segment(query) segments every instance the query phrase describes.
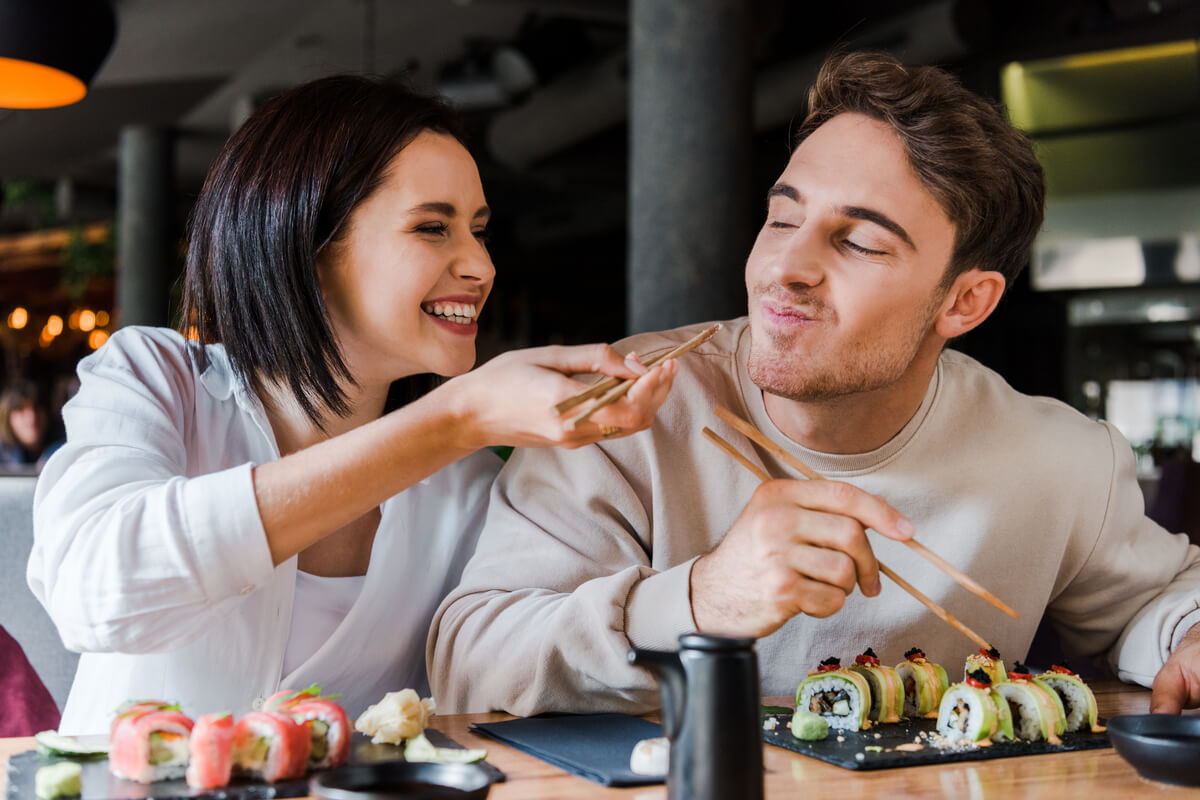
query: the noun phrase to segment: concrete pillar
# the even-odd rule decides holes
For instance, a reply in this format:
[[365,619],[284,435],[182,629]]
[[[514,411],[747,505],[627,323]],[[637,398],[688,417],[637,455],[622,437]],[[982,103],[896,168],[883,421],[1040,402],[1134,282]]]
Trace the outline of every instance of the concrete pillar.
[[171,136],[165,129],[131,124],[121,129],[119,137],[119,165],[116,298],[119,325],[167,325],[169,312],[169,286],[175,275],[175,260],[172,256],[173,159]]
[[629,333],[673,327],[684,324],[745,314],[746,307],[743,273],[756,209],[750,197],[752,102],[750,43],[752,4],[739,0],[632,0],[630,126],[631,137],[627,325]]

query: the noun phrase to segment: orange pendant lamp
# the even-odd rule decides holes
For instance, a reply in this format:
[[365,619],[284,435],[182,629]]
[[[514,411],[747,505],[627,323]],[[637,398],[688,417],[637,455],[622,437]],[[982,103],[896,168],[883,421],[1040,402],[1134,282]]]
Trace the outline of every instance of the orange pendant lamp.
[[0,0],[0,108],[36,109],[62,106],[76,102],[85,96],[89,85],[111,48],[116,33],[116,21],[112,8],[106,0]]

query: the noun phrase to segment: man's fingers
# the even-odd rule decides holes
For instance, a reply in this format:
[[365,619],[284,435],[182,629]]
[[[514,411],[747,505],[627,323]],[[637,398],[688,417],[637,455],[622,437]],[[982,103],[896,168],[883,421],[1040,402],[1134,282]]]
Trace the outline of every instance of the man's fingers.
[[[854,583],[859,584],[865,596],[876,596],[881,590],[879,567],[863,526],[857,519],[843,514],[812,509],[796,504],[793,489],[806,483],[802,481],[773,481],[762,485],[756,494],[770,504],[762,523],[770,530],[763,533],[768,537],[782,536],[797,559],[805,557],[804,545],[812,545],[825,550],[843,554],[854,567],[854,579],[847,588],[847,593],[852,592]],[[797,563],[796,568],[806,574],[813,574]],[[784,503],[775,502],[782,498]]]
[[787,485],[782,490],[792,501],[803,507],[853,518],[865,528],[871,528],[890,538],[901,541],[910,540],[915,532],[915,527],[906,517],[880,497],[845,482],[826,480],[781,481]]
[[829,585],[838,589],[845,595],[851,594],[859,582],[856,562],[844,552],[817,546],[801,545],[789,549],[788,563],[794,571],[815,581]]
[[1188,699],[1188,686],[1187,681],[1178,664],[1173,661],[1169,660],[1159,672],[1153,681],[1150,708],[1150,713],[1179,714]]

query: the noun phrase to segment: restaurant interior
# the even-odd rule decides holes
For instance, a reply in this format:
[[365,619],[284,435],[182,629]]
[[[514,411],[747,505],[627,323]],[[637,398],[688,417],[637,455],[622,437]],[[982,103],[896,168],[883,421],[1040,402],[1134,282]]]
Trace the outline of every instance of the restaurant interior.
[[[286,88],[323,75],[347,72],[389,76],[445,96],[464,116],[492,214],[489,245],[498,277],[479,331],[480,361],[515,347],[617,340],[627,334],[744,314],[742,267],[761,218],[766,192],[782,168],[817,65],[833,51],[864,48],[890,50],[909,63],[943,65],[972,90],[996,101],[1033,140],[1047,177],[1046,221],[1026,268],[987,323],[951,345],[996,370],[1018,391],[1055,398],[1119,428],[1134,448],[1148,511],[1168,528],[1200,537],[1200,0],[849,0],[837,3],[746,0],[733,12],[707,0],[402,0],[113,0],[109,2],[27,2],[52,32],[45,57],[80,61],[85,95],[73,101],[0,98],[0,387],[33,382],[47,413],[47,441],[63,435],[55,415],[73,391],[73,367],[124,324],[176,325],[190,207],[221,145],[258,105]],[[14,44],[33,41],[0,0],[0,91]],[[691,40],[666,42],[669,15],[693,15]],[[681,104],[654,111],[659,100],[694,77],[688,69],[704,70]],[[0,471],[30,475],[35,465],[9,463]],[[718,136],[698,145],[692,133],[711,129]]]
[[[674,277],[678,287],[640,276],[658,259],[695,257],[683,246],[670,253],[640,221],[637,149],[665,135],[629,117],[639,47],[653,48],[654,20],[623,0],[295,0],[117,1],[115,39],[82,100],[62,107],[0,109],[0,311],[5,383],[25,375],[49,386],[133,314],[154,324],[173,324],[189,205],[219,147],[250,109],[280,89],[323,74],[360,71],[397,77],[444,94],[467,116],[488,199],[495,212],[490,245],[500,276],[479,338],[482,357],[516,346],[612,340],[634,331],[739,315],[741,257],[753,236],[765,191],[780,169],[816,63],[835,48],[878,47],[953,70],[968,87],[1006,105],[1014,120],[1034,138],[1048,175],[1047,221],[1028,268],[988,324],[954,344],[998,371],[1020,391],[1060,398],[1092,416],[1112,418],[1138,450],[1148,492],[1166,462],[1200,458],[1200,391],[1198,387],[1200,176],[1197,57],[1200,4],[1186,0],[1064,0],[1056,3],[899,0],[814,4],[761,0],[745,3],[746,41],[721,63],[742,60],[746,73],[717,92],[747,92],[753,97],[739,178],[745,213],[702,229],[714,258]],[[145,244],[121,243],[121,196],[157,197],[124,215]],[[682,157],[669,167],[679,177],[698,166]],[[724,114],[698,101],[689,114]],[[704,120],[678,118],[679,130]]]

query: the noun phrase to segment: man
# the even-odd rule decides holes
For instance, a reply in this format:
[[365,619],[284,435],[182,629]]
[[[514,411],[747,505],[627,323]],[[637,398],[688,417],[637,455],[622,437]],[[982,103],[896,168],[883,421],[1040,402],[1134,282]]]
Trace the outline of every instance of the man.
[[[1120,677],[1154,686],[1153,708],[1169,712],[1200,703],[1200,627],[1200,550],[1145,518],[1130,447],[1110,425],[1091,421],[1057,401],[1021,395],[981,364],[943,346],[985,321],[1023,265],[1042,219],[1043,177],[1028,141],[992,107],[936,68],[906,68],[887,55],[860,53],[831,58],[816,80],[797,148],[768,196],[769,212],[745,267],[750,313],[680,360],[674,391],[646,433],[578,451],[518,451],[499,477],[477,553],[436,617],[426,658],[440,708],[461,711],[643,711],[658,704],[653,677],[625,662],[629,646],[675,649],[678,634],[692,630],[756,637],[765,695],[787,695],[827,655],[852,658],[870,645],[889,664],[916,645],[954,674],[976,646],[889,581],[881,584],[876,557],[985,637],[1010,661],[1024,658],[1041,617],[1047,612],[1070,650],[1090,656],[1107,652]],[[807,481],[716,419],[711,410],[720,403],[747,419],[829,480]],[[901,543],[913,536],[1014,606],[1021,616],[1013,620],[971,595]],[[704,439],[700,429],[714,427],[777,480],[763,484]],[[634,337],[620,347],[648,356],[687,339],[696,327]]]

